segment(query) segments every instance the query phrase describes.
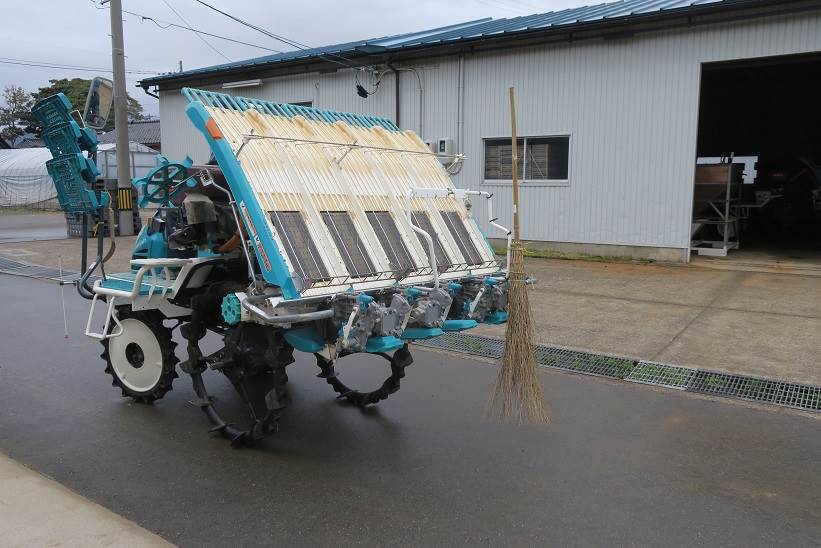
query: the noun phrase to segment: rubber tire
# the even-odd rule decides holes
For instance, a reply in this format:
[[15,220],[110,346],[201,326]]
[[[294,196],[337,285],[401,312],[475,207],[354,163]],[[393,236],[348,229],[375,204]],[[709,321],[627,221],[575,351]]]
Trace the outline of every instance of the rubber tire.
[[[161,372],[158,379],[150,388],[140,391],[128,386],[118,375],[113,366],[110,356],[110,343],[112,339],[106,339],[102,342],[104,350],[101,356],[106,362],[105,372],[111,375],[113,380],[112,385],[121,389],[123,397],[128,397],[139,403],[151,403],[162,398],[172,387],[173,380],[178,377],[176,370],[176,365],[179,361],[174,350],[177,345],[172,339],[172,329],[168,328],[163,325],[164,316],[156,310],[142,311],[134,311],[129,307],[120,307],[117,311],[117,315],[121,322],[125,320],[135,320],[140,322],[152,332],[160,348],[162,364]],[[117,329],[116,325],[112,322],[109,332]]]

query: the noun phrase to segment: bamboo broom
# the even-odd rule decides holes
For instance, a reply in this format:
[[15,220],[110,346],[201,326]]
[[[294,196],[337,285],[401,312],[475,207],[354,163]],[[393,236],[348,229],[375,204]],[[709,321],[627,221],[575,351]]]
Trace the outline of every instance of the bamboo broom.
[[490,404],[491,413],[502,419],[507,419],[520,423],[546,423],[548,418],[543,399],[535,361],[532,342],[533,332],[531,311],[528,297],[524,264],[524,249],[520,239],[518,158],[514,87],[509,87],[512,140],[513,237],[509,269],[508,320],[506,327],[505,347]]

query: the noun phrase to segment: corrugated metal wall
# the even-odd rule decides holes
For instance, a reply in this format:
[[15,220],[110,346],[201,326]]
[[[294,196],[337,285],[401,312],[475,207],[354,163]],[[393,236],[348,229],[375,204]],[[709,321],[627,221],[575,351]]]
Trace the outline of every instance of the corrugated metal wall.
[[[530,240],[682,248],[688,248],[690,226],[701,63],[821,51],[821,13],[817,12],[639,36],[630,39],[590,42],[474,55],[465,58],[464,151],[469,158],[462,172],[454,178],[456,186],[494,191],[497,211],[502,223],[511,223],[510,184],[483,184],[483,138],[509,136],[508,85],[517,86],[519,135],[528,136],[571,134],[570,181],[564,186],[526,186],[522,192],[523,238]],[[237,93],[283,102],[314,101],[314,106],[394,117],[394,76],[388,73],[378,93],[364,100],[355,94],[353,72],[342,71],[332,74],[280,78]],[[456,57],[415,64],[424,82],[423,139],[457,138],[458,61]],[[160,106],[164,152],[170,157],[192,156],[197,162],[207,159],[207,147],[184,116],[184,99],[176,92],[161,95]],[[415,74],[401,73],[401,126],[419,131],[419,91]],[[485,221],[484,204],[476,202],[476,218],[491,237],[495,235]]]

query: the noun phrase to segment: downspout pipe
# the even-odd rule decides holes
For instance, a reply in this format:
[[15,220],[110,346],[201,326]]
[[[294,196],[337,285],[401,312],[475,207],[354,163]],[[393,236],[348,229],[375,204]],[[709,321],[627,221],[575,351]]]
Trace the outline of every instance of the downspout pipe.
[[394,74],[395,78],[395,122],[397,126],[401,128],[400,117],[400,71],[390,62],[386,64],[391,70]]
[[464,104],[465,100],[464,95],[465,71],[465,61],[464,54],[460,54],[458,60],[458,72],[457,95],[457,151],[460,153],[464,153]]
[[146,94],[154,98],[159,99],[159,95],[149,91],[149,85],[145,84],[142,84],[141,86],[145,94]]

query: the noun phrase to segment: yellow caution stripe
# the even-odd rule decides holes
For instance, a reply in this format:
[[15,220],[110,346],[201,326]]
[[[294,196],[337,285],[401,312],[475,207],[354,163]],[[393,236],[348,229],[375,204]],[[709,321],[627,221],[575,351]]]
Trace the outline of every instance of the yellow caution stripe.
[[132,210],[132,193],[130,188],[125,188],[123,189],[118,189],[118,210]]

